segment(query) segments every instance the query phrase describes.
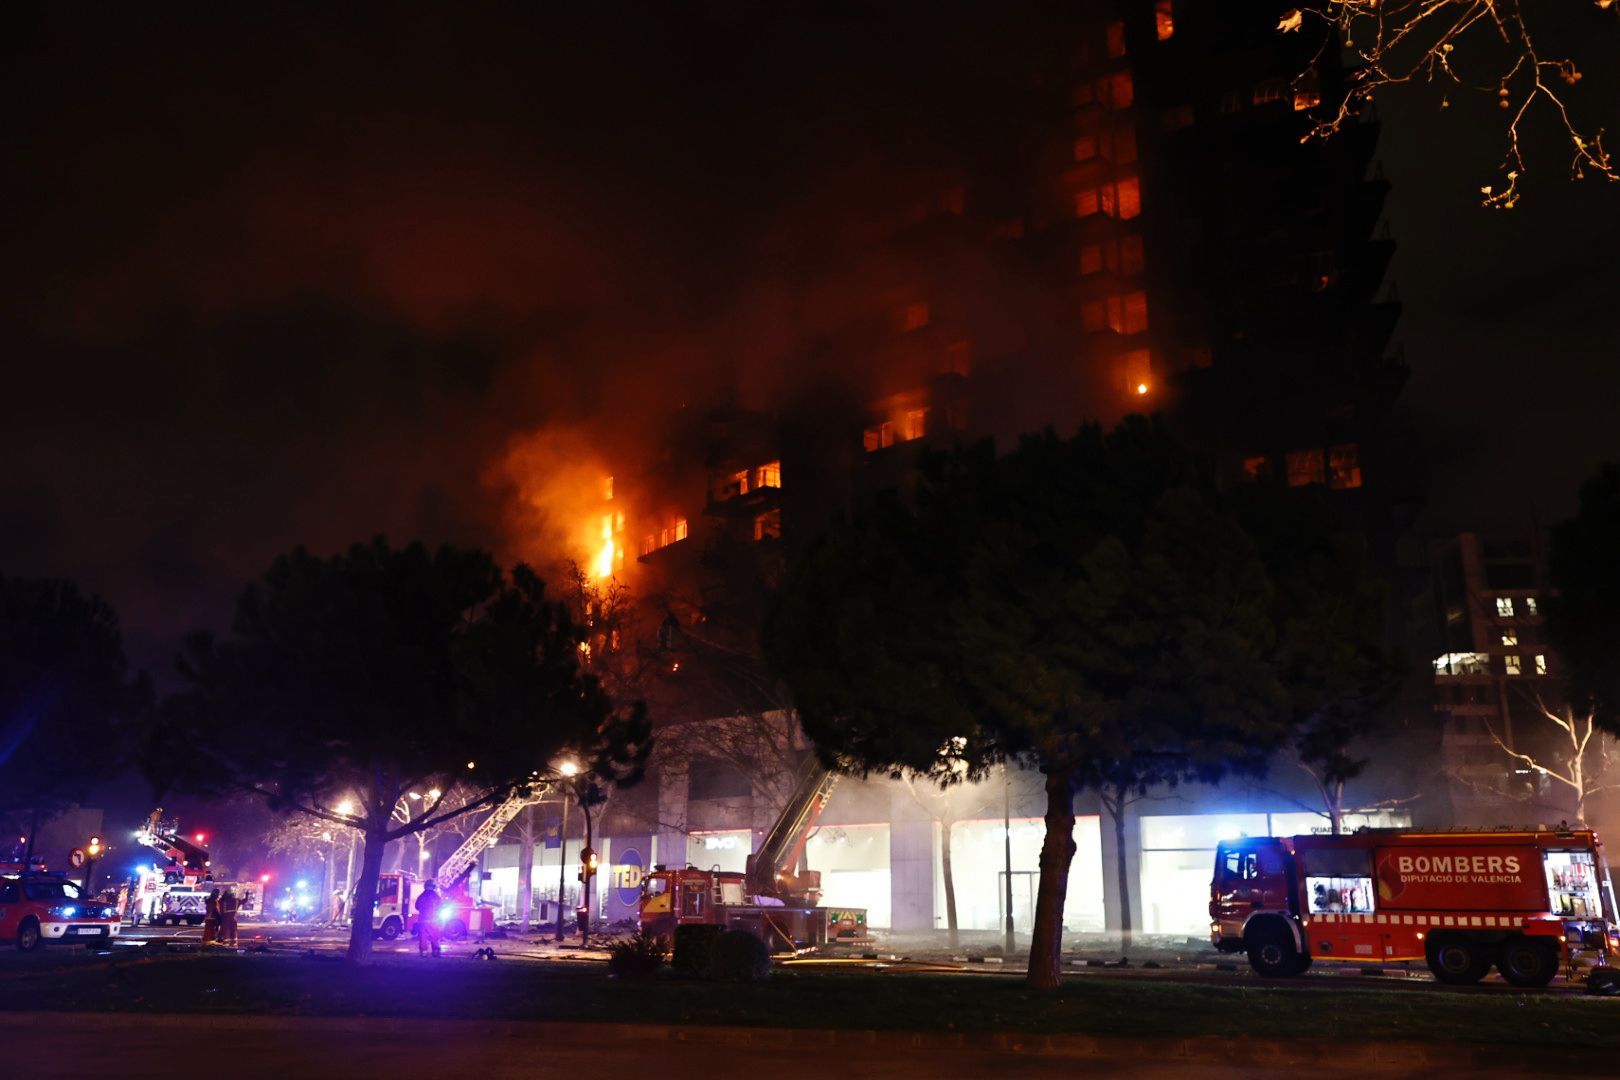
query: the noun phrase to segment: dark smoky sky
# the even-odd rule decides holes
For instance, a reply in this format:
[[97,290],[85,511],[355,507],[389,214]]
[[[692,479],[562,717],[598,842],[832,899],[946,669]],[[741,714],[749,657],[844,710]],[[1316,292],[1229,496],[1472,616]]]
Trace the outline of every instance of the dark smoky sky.
[[[735,382],[761,400],[808,378],[798,343],[839,308],[794,299],[818,259],[832,264],[868,223],[891,217],[914,179],[1018,120],[1006,107],[1044,50],[1061,49],[1064,7],[916,4],[784,5],[311,5],[11,6],[0,19],[6,137],[0,410],[0,571],[70,576],[109,596],[123,613],[137,660],[162,670],[180,631],[224,622],[230,596],[277,552],[299,542],[326,550],[372,533],[510,547],[503,490],[489,478],[513,437],[551,425],[598,432],[604,444],[646,433],[647,417]],[[1476,206],[1501,150],[1494,110],[1449,109],[1415,94],[1383,102],[1383,145],[1411,381],[1403,406],[1433,467],[1431,526],[1497,525],[1563,513],[1579,478],[1617,446],[1616,285],[1620,280],[1620,184],[1565,185],[1562,151],[1538,144],[1524,204],[1507,215]],[[1619,111],[1614,20],[1581,42],[1591,76],[1577,91],[1587,115]]]

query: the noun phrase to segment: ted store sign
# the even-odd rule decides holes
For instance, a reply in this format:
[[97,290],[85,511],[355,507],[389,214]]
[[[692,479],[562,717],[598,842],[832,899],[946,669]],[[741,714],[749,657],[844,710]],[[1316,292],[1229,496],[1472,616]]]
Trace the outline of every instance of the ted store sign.
[[1545,888],[1539,873],[1541,861],[1534,847],[1390,847],[1376,853],[1376,872],[1379,906],[1388,909],[1447,909],[1488,911],[1543,910],[1546,906]]

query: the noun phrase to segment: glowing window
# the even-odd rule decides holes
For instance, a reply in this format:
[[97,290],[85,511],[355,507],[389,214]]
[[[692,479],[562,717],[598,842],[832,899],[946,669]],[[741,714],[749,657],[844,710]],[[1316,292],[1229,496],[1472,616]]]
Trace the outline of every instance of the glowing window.
[[733,492],[738,495],[747,494],[750,489],[750,471],[745,469],[731,475],[730,486]]
[[1515,613],[1512,598],[1499,597],[1495,599],[1496,614],[1500,617],[1513,617]]
[[1161,41],[1170,39],[1174,33],[1174,24],[1172,0],[1156,0],[1155,7],[1155,27],[1157,39]]
[[1119,261],[1118,272],[1124,275],[1134,275],[1142,273],[1144,266],[1143,240],[1140,235],[1132,234],[1122,238],[1119,245]]
[[1516,646],[1518,643],[1518,636],[1516,630],[1510,628],[1505,630],[1501,634],[1501,644],[1504,646]]
[[1329,487],[1340,490],[1358,488],[1363,484],[1359,461],[1358,447],[1355,443],[1330,447],[1328,456],[1329,472]]
[[753,534],[755,541],[781,538],[781,515],[780,510],[772,510],[755,517]]
[[688,523],[686,518],[682,517],[677,517],[674,527],[674,540],[677,541],[685,540],[688,536]]
[[900,419],[899,432],[900,441],[908,441],[922,438],[926,434],[928,409],[913,409],[905,412]]
[[1125,29],[1122,21],[1113,21],[1106,26],[1106,43],[1107,55],[1112,58],[1117,58],[1126,55]]
[[1081,247],[1080,255],[1080,275],[1088,275],[1100,272],[1103,268],[1104,262],[1102,244],[1088,244]]
[[1544,676],[1548,674],[1547,660],[1545,655],[1537,655],[1534,658],[1534,664],[1535,674],[1539,676]]
[[1076,217],[1083,218],[1096,214],[1101,208],[1098,189],[1088,189],[1075,193],[1075,209]]
[[1137,395],[1144,395],[1152,388],[1151,353],[1144,348],[1127,352],[1124,357],[1124,372],[1126,385],[1130,393]]
[[1506,675],[1521,675],[1521,657],[1517,655],[1508,655],[1504,657],[1504,667]]
[[1148,325],[1146,296],[1144,291],[1137,290],[1123,297],[1123,311],[1120,330],[1126,334],[1135,334],[1145,331]]
[[639,555],[647,555],[657,548],[657,539],[656,534],[646,534],[642,540],[639,550]]
[[1262,455],[1246,457],[1242,462],[1243,476],[1246,481],[1256,483],[1269,480],[1271,476],[1271,463],[1269,457]]
[[1293,95],[1293,111],[1305,111],[1321,104],[1321,96],[1319,90],[1313,85],[1303,85],[1295,88]]
[[1138,179],[1131,178],[1121,181],[1118,185],[1116,216],[1122,220],[1129,220],[1139,216],[1141,209],[1140,188]]
[[1088,161],[1097,156],[1097,141],[1095,137],[1090,135],[1084,135],[1075,139],[1073,146],[1074,158],[1077,162]]
[[1533,597],[1525,597],[1524,602],[1527,615],[1534,616],[1538,614],[1537,600]]
[[1124,109],[1130,107],[1134,100],[1134,88],[1132,78],[1129,72],[1119,72],[1109,77],[1109,103],[1113,109]]
[[1303,486],[1325,483],[1324,455],[1322,451],[1314,449],[1290,451],[1286,454],[1286,464],[1287,480],[1289,486]]
[[604,478],[604,500],[611,501],[614,496],[614,479],[611,475]]
[[1194,114],[1191,105],[1179,105],[1164,110],[1161,114],[1161,124],[1165,131],[1175,131],[1191,126],[1194,121]]
[[760,488],[781,488],[781,468],[780,461],[773,461],[759,467],[757,471],[757,481],[756,486]]
[[1081,317],[1082,329],[1088,333],[1098,332],[1108,328],[1108,315],[1106,302],[1100,301],[1084,301],[1081,306]]
[[904,306],[901,313],[901,327],[903,331],[912,331],[926,326],[929,322],[929,305],[925,302],[914,302]]

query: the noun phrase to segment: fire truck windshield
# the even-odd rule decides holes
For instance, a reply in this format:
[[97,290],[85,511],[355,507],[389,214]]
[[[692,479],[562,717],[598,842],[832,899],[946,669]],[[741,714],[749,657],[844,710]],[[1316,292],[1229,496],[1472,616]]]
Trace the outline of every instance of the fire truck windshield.
[[643,882],[643,895],[648,896],[657,896],[669,891],[669,880],[665,875],[655,874],[646,877]]

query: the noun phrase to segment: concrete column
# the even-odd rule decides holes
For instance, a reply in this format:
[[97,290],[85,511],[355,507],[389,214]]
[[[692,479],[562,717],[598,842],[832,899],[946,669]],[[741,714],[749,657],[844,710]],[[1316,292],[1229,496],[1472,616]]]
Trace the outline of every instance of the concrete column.
[[685,769],[672,769],[659,772],[657,779],[658,787],[657,818],[653,861],[673,869],[684,868],[687,862],[687,846],[689,775]]
[[923,815],[912,799],[902,790],[896,790],[891,797],[890,855],[892,929],[901,933],[935,929],[934,886],[936,873],[933,823]]

